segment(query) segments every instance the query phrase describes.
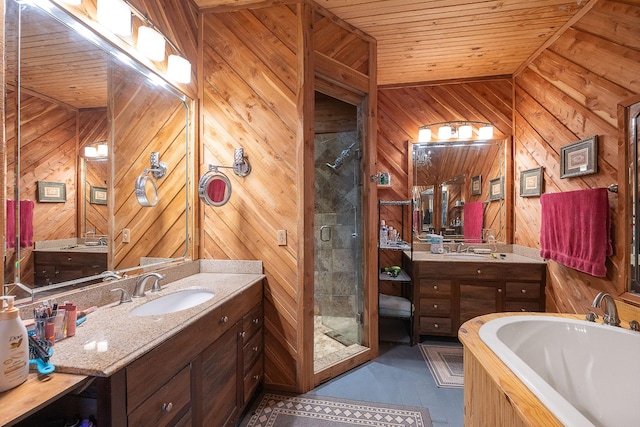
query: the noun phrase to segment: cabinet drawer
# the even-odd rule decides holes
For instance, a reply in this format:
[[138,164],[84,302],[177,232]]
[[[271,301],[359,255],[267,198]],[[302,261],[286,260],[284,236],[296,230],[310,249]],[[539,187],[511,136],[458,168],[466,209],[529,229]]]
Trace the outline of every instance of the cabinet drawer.
[[190,402],[190,367],[187,366],[153,394],[134,411],[128,417],[128,426],[164,426],[169,424]]
[[419,328],[421,334],[451,334],[452,330],[452,322],[450,318],[445,318],[431,317],[421,316],[419,320]]
[[441,297],[450,296],[451,292],[452,286],[450,281],[442,280],[420,279],[420,296],[437,297]]
[[450,299],[420,298],[419,310],[420,315],[435,316],[441,316],[446,317],[451,315],[451,303]]
[[261,330],[263,322],[262,304],[259,304],[243,317],[243,332],[245,332],[243,339],[243,344],[245,344],[252,338],[255,333]]
[[513,301],[505,303],[505,311],[510,312],[540,312],[540,306],[538,302],[522,301]]
[[261,359],[257,361],[249,372],[245,374],[243,383],[244,387],[244,403],[248,403],[253,394],[262,380],[263,374],[263,364]]
[[251,368],[255,363],[262,355],[263,344],[262,333],[257,333],[244,345],[243,350],[244,371],[245,375]]
[[506,299],[529,299],[538,300],[540,297],[540,283],[508,282],[506,284]]

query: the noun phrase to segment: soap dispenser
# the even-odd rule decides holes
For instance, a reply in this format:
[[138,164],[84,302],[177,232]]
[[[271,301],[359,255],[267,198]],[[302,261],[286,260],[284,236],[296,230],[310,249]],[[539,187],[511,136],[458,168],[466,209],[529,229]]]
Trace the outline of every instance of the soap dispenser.
[[14,296],[2,296],[0,299],[1,303],[0,308],[0,393],[17,386],[26,381],[29,371],[29,348],[27,330],[19,316],[19,311],[14,306]]

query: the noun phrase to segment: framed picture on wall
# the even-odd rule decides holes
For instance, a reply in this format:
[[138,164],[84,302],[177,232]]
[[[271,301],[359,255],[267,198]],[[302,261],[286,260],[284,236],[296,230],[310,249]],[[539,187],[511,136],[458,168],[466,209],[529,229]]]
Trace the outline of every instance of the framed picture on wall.
[[498,200],[502,200],[504,196],[503,182],[502,177],[500,177],[490,180],[489,189],[489,200],[494,201]]
[[94,204],[107,205],[107,188],[103,187],[91,186],[90,189],[90,203]]
[[520,197],[533,197],[542,195],[543,179],[543,168],[541,167],[527,170],[521,172],[520,177]]
[[37,201],[41,203],[62,203],[66,202],[66,183],[39,181],[37,183],[38,194],[37,192]]
[[482,192],[481,179],[481,175],[479,175],[471,178],[471,195],[480,195]]
[[597,172],[598,135],[564,146],[560,148],[560,178],[566,178],[591,174]]

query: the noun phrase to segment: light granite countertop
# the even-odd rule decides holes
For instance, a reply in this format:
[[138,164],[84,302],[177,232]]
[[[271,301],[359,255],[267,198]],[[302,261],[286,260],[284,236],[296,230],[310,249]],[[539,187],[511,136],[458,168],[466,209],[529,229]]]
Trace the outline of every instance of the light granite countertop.
[[[491,263],[509,263],[532,264],[545,264],[543,260],[513,253],[496,253],[494,258],[493,254],[479,254],[455,253],[433,254],[431,252],[423,251],[413,251],[413,261],[426,261],[449,262],[468,262]],[[408,257],[412,257],[411,252],[404,252]]]
[[[196,273],[169,283],[161,282],[162,291],[155,293],[147,292],[146,297],[134,298],[132,303],[111,303],[100,307],[94,312],[87,315],[87,320],[78,327],[75,335],[55,343],[53,355],[51,361],[56,367],[57,372],[96,376],[110,376],[142,355],[181,331],[190,324],[265,277],[262,273],[262,264],[258,262],[259,268],[250,269],[246,272],[213,268],[217,264],[202,265]],[[133,309],[155,299],[185,289],[199,289],[210,290],[215,293],[214,297],[204,303],[188,309],[163,315],[138,317],[130,314]]]

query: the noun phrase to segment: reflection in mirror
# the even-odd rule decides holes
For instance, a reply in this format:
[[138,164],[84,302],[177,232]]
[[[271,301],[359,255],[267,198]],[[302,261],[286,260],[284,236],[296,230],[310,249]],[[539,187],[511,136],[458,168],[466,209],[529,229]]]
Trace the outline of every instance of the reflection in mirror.
[[[7,79],[6,96],[7,162],[6,200],[33,201],[33,217],[25,229],[20,231],[20,220],[14,221],[13,245],[7,244],[5,251],[5,292],[22,297],[49,295],[64,289],[80,287],[101,280],[105,270],[136,271],[146,259],[176,260],[188,254],[188,200],[187,185],[190,102],[183,94],[131,59],[52,4],[48,4],[46,11],[33,4],[22,4],[9,0],[5,17]],[[157,184],[163,197],[153,209],[142,210],[136,199],[134,188],[136,176],[147,165],[152,152],[160,153],[170,172]],[[41,202],[35,199],[37,181],[53,182],[66,188],[66,201]],[[101,163],[86,157],[84,147],[108,150]],[[10,217],[24,219],[17,202]],[[33,232],[33,243],[19,240],[26,232]],[[123,230],[130,230],[128,242],[122,241]],[[82,30],[82,36],[73,27]]]
[[[488,180],[506,175],[505,148],[506,141],[501,140],[479,141],[440,143],[425,143],[413,144],[412,152],[413,182],[413,199],[419,211],[413,213],[423,227],[414,226],[417,240],[426,240],[426,233],[442,234],[448,240],[456,241],[487,242],[490,236],[491,242],[506,242],[506,211],[503,200],[489,201]],[[472,181],[481,176],[484,180],[479,189],[471,189]],[[471,224],[465,231],[465,222]],[[477,233],[471,233],[477,229]]]
[[231,195],[231,184],[228,177],[223,173],[218,171],[217,168],[213,168],[203,175],[199,182],[198,189],[198,193],[201,200],[208,205],[213,206],[221,206],[227,203]]
[[637,223],[638,213],[640,206],[640,141],[638,121],[640,121],[640,102],[637,102],[625,108],[625,139],[627,142],[627,152],[628,166],[622,169],[629,171],[630,175],[628,179],[629,186],[628,190],[630,195],[629,199],[627,224],[630,234],[630,264],[628,289],[629,293],[640,294],[640,228]]

